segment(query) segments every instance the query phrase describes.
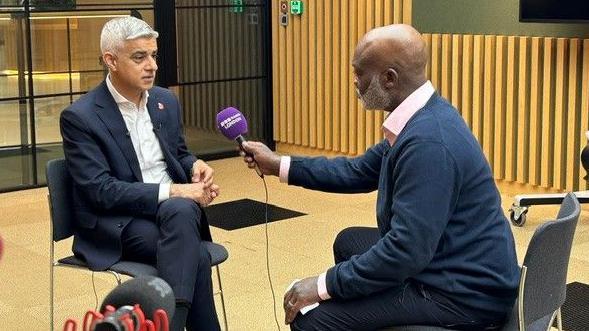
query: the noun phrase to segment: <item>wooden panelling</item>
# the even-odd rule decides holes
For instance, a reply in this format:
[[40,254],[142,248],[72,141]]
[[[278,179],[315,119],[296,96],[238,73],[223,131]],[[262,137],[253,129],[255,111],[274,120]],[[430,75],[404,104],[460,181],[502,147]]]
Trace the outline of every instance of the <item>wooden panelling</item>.
[[544,42],[543,57],[543,78],[542,101],[541,105],[542,109],[542,127],[541,132],[542,138],[537,142],[541,142],[541,153],[540,172],[541,176],[540,180],[540,184],[545,187],[550,187],[553,183],[553,178],[554,142],[554,97],[555,73],[554,66],[555,68],[554,58],[555,42],[554,38],[546,38]]
[[473,51],[473,82],[472,89],[473,93],[472,108],[472,122],[471,127],[474,135],[481,143],[482,139],[482,129],[484,121],[482,117],[483,111],[483,83],[485,79],[484,76],[484,36],[480,35],[474,36]]
[[531,54],[530,55],[531,59],[530,76],[531,74],[530,85],[530,120],[529,129],[530,133],[529,148],[529,176],[528,183],[534,185],[540,185],[541,154],[542,120],[542,102],[543,76],[542,68],[543,64],[542,50],[544,46],[543,39],[538,37],[532,38]]
[[516,154],[517,146],[517,133],[516,131],[518,123],[517,110],[517,102],[518,80],[516,62],[517,64],[517,47],[518,45],[516,37],[511,36],[507,38],[507,61],[505,95],[506,95],[505,110],[502,120],[504,124],[501,128],[505,131],[504,137],[501,141],[504,147],[504,152],[496,145],[494,150],[504,155],[504,178],[509,181],[515,181],[516,173],[516,162],[517,158]]
[[529,100],[531,84],[530,79],[530,47],[531,43],[529,37],[519,37],[517,43],[518,43],[517,58],[515,62],[516,67],[515,69],[518,79],[516,86],[517,91],[515,91],[517,100],[514,111],[516,123],[512,126],[516,132],[515,149],[516,154],[513,157],[507,156],[506,159],[511,161],[516,169],[516,177],[515,181],[519,183],[527,183],[528,179],[528,171],[530,155],[529,153],[530,129],[530,113]]
[[[423,34],[431,58],[425,70],[436,89],[456,107],[480,144],[491,166],[496,179],[540,186],[548,189],[567,190],[586,189],[585,173],[580,164],[579,154],[587,142],[585,135],[589,125],[589,40],[517,36],[440,34]],[[359,155],[382,138],[381,126],[385,113],[364,110],[357,98],[353,82],[354,77],[350,63],[358,40],[373,27],[396,23],[410,23],[411,0],[324,0],[305,3],[306,11],[303,17],[290,16],[291,24],[283,28],[273,17],[273,43],[275,138],[281,149],[301,150],[304,146],[329,154]],[[297,112],[301,112],[299,124]]]

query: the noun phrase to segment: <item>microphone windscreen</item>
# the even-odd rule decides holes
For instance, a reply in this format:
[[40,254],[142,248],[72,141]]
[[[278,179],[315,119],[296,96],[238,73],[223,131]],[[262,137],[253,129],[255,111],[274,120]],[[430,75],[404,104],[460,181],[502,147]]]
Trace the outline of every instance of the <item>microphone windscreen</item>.
[[140,276],[124,282],[112,290],[105,298],[101,306],[100,311],[104,311],[107,305],[110,305],[117,309],[122,306],[139,304],[146,318],[153,320],[155,311],[162,308],[167,314],[170,321],[173,317],[175,306],[175,298],[172,289],[169,284],[160,278],[151,276]]
[[245,118],[241,112],[237,109],[233,107],[228,107],[219,112],[216,117],[217,126],[223,135],[229,139],[234,140],[241,135],[245,135],[248,130],[247,122]]

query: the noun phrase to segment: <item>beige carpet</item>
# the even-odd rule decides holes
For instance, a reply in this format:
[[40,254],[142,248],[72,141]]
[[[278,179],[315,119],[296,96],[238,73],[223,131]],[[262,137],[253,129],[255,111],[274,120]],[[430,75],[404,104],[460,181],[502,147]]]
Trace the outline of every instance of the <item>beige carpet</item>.
[[[280,308],[283,291],[293,279],[319,274],[333,263],[331,244],[337,233],[343,228],[354,225],[375,226],[375,194],[345,195],[313,192],[280,184],[276,178],[267,178],[271,204],[304,212],[309,215],[290,220],[276,222],[269,225],[270,245],[270,266],[278,302],[278,319],[282,323],[284,316]],[[0,194],[0,234],[5,240],[5,252],[0,264],[0,330],[49,330],[49,220],[45,188]],[[229,325],[232,330],[276,330],[272,309],[272,298],[266,275],[264,225],[230,231],[212,228],[214,239],[227,247],[231,258],[220,267],[226,297]],[[56,274],[56,329],[61,330],[66,318],[73,317],[80,320],[86,310],[95,306],[90,273],[59,268]],[[247,198],[264,201],[264,189],[261,180],[237,158],[210,162],[216,171],[216,180],[223,190],[217,202]],[[581,215],[574,244],[569,272],[569,281],[589,282],[589,213],[585,209]],[[537,206],[530,209],[526,226],[514,229],[518,254],[522,258],[535,227],[545,220],[557,214],[557,206]],[[95,275],[99,303],[114,286],[114,278],[103,275]],[[512,204],[514,193],[525,193],[512,186],[502,186],[504,211]],[[57,246],[57,257],[70,254],[71,240],[66,240]],[[287,330],[287,326],[281,325],[281,330]]]

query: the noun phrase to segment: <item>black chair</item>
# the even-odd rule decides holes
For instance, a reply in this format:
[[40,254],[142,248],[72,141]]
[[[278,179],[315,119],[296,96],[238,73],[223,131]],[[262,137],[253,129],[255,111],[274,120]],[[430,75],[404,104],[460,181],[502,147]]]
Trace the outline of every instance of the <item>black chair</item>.
[[[544,223],[536,229],[528,246],[521,270],[518,297],[511,313],[508,318],[506,324],[499,330],[506,331],[545,331],[550,329],[556,318],[558,329],[562,331],[562,322],[560,309],[566,299],[566,279],[574,234],[580,213],[580,204],[574,193],[567,193],[563,200],[556,219]],[[389,331],[443,331],[448,329],[438,327],[414,325],[416,326],[401,326],[385,329]]]
[[[54,326],[54,267],[65,267],[89,270],[85,262],[72,255],[55,261],[54,248],[55,243],[73,236],[73,212],[71,204],[72,198],[72,179],[67,169],[65,159],[55,159],[47,162],[46,175],[49,193],[48,198],[51,222],[50,227],[50,314],[51,331]],[[157,276],[157,271],[154,266],[130,261],[120,261],[103,272],[112,274],[116,279],[117,283],[122,284],[121,275],[126,275],[132,277],[143,275]],[[228,252],[222,245],[210,242],[204,242],[211,257],[211,263],[216,269],[219,291],[214,294],[220,294],[225,330],[228,330],[228,325],[224,298],[219,268],[219,265],[228,259]]]

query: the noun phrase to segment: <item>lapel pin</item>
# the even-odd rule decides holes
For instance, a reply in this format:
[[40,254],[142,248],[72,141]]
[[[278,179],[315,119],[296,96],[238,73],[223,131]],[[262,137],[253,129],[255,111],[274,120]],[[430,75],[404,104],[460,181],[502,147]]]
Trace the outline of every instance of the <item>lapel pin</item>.
[[165,107],[164,106],[161,102],[158,102],[158,109],[160,110],[164,110]]

